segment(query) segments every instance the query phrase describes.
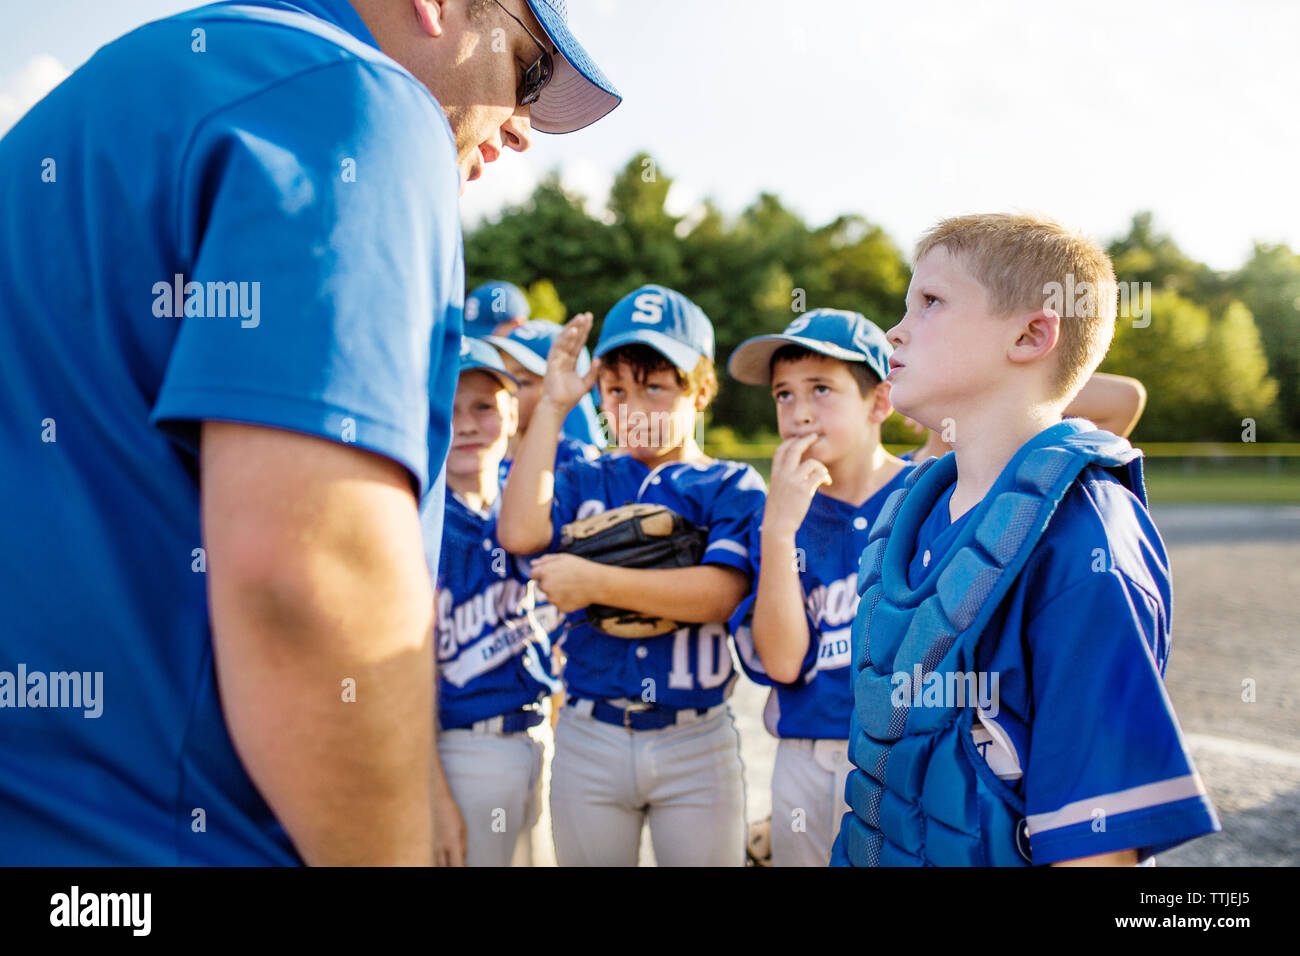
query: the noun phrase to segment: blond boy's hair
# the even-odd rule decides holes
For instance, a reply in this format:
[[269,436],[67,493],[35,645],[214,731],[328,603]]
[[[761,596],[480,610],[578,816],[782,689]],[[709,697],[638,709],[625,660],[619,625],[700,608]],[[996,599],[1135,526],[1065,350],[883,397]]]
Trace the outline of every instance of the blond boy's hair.
[[1052,381],[1055,399],[1071,399],[1097,368],[1109,348],[1114,333],[1117,310],[1118,285],[1110,258],[1094,240],[1038,214],[980,214],[949,218],[938,223],[923,236],[915,248],[914,263],[938,246],[946,248],[986,290],[993,314],[1006,316],[1035,309],[1052,308],[1061,316],[1057,371]]

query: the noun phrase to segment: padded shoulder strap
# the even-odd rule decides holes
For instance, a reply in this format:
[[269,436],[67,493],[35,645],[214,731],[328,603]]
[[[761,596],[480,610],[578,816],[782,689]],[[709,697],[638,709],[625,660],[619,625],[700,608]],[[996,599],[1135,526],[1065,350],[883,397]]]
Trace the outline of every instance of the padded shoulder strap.
[[936,590],[962,598],[943,601],[957,613],[952,623],[963,631],[973,623],[975,608],[986,606],[995,586],[1009,587],[1048,524],[1064,494],[1083,469],[1094,464],[1108,469],[1136,493],[1141,489],[1140,454],[1125,439],[1097,430],[1083,419],[1067,419],[1032,438],[1012,458],[948,552],[915,589],[908,584],[907,568],[919,528],[945,490],[957,479],[954,454],[926,462],[910,475],[904,488],[889,496],[873,529],[859,566],[859,592],[864,594],[873,580],[879,580],[885,597],[899,608],[915,607]]

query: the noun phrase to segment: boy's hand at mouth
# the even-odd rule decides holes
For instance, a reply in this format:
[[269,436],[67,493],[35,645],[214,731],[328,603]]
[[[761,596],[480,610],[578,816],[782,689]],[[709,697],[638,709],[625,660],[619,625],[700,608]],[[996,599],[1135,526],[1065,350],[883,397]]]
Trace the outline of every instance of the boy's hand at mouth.
[[814,433],[789,439],[782,442],[774,453],[763,523],[764,533],[787,533],[791,539],[804,520],[817,489],[824,484],[831,485],[831,478],[824,464],[814,458],[805,459],[804,454],[821,436]]

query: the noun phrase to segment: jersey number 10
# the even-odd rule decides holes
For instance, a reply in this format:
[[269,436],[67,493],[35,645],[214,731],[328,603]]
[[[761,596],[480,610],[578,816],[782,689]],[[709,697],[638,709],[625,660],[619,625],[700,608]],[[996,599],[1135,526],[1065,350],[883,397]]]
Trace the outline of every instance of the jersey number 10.
[[[697,662],[699,685],[701,689],[710,689],[722,685],[732,674],[732,661],[727,642],[727,631],[722,624],[710,623],[699,626],[697,634]],[[672,657],[672,667],[668,677],[669,688],[680,690],[695,690],[694,679],[690,666],[690,639],[693,629],[688,626],[675,630]]]

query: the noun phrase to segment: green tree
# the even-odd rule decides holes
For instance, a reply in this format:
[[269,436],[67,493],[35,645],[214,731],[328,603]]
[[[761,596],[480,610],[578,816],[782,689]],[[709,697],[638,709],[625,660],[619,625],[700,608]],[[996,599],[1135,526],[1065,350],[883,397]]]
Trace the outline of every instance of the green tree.
[[1134,433],[1134,440],[1165,441],[1235,440],[1241,431],[1241,417],[1255,417],[1261,424],[1270,423],[1275,384],[1269,379],[1258,335],[1248,309],[1233,302],[1217,320],[1205,307],[1168,290],[1156,293],[1150,305],[1149,322],[1121,314],[1115,336],[1101,370],[1134,376],[1143,382],[1149,395],[1146,410]]
[[1271,375],[1278,383],[1279,416],[1287,437],[1300,439],[1300,256],[1284,245],[1256,244],[1251,258],[1233,279],[1236,292],[1251,312],[1259,330]]
[[1189,258],[1166,233],[1156,232],[1152,213],[1141,212],[1134,215],[1127,235],[1111,242],[1107,250],[1113,261],[1117,276],[1121,282],[1151,283],[1153,288],[1171,291],[1210,308],[1212,312],[1221,312],[1232,296],[1225,278],[1208,267]]
[[[594,215],[585,198],[565,190],[556,174],[544,177],[530,197],[465,235],[470,287],[490,279],[506,279],[527,289],[536,315],[556,319],[589,310],[600,320],[617,299],[641,284],[653,281],[678,289],[698,303],[714,323],[721,390],[710,420],[743,440],[771,434],[776,421],[767,389],[738,385],[724,371],[731,352],[745,337],[782,330],[800,310],[829,307],[859,310],[886,330],[899,319],[910,274],[905,256],[883,230],[857,214],[812,227],[774,193],[762,193],[736,217],[728,217],[708,199],[683,219],[665,208],[674,181],[648,154],[638,152],[615,176],[606,209]],[[1258,246],[1252,259],[1237,273],[1221,274],[1185,255],[1169,236],[1157,230],[1150,213],[1139,213],[1110,248],[1121,282],[1149,283],[1156,292],[1149,326],[1142,328],[1123,318],[1103,369],[1138,376],[1147,386],[1150,400],[1136,437],[1148,440],[1222,439],[1239,434],[1241,417],[1256,418],[1262,436],[1300,435],[1300,258],[1284,246]],[[891,420],[889,435],[908,436]]]
[[497,220],[483,224],[466,236],[466,258],[469,274],[468,288],[491,279],[503,279],[526,287],[540,277],[550,278],[559,297],[572,315],[587,310],[600,316],[628,289],[623,286],[634,253],[611,241],[609,225],[587,213],[584,198],[566,192],[556,174],[545,177],[525,203],[504,210]]
[[543,278],[534,282],[526,289],[526,296],[530,305],[530,316],[534,319],[544,319],[563,324],[568,313],[560,299],[553,283],[548,279]]

